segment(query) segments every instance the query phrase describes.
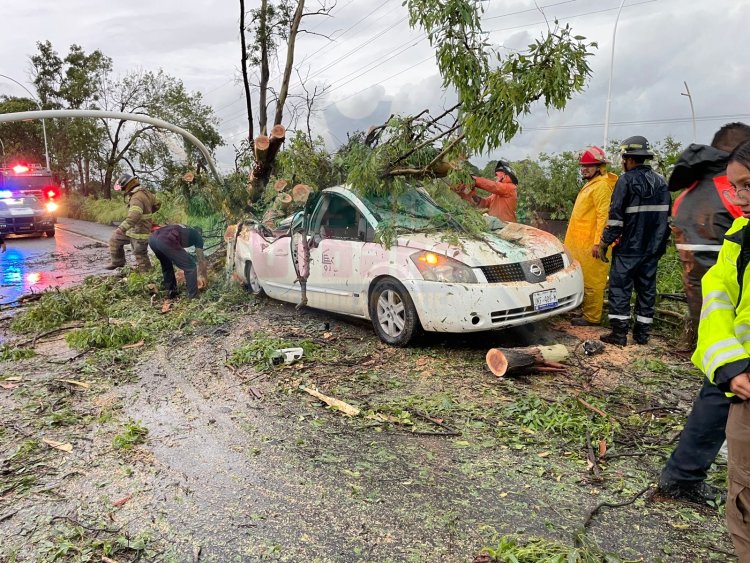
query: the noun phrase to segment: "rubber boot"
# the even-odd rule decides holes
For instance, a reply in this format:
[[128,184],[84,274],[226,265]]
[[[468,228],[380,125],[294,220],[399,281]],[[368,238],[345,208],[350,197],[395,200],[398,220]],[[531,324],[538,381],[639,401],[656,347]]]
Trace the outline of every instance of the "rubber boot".
[[635,322],[633,329],[633,338],[635,343],[640,345],[644,345],[648,344],[650,336],[652,325],[647,323]]
[[600,337],[600,340],[606,343],[621,346],[627,346],[627,336],[629,325],[628,321],[617,319],[610,320],[610,324],[612,331],[611,333]]

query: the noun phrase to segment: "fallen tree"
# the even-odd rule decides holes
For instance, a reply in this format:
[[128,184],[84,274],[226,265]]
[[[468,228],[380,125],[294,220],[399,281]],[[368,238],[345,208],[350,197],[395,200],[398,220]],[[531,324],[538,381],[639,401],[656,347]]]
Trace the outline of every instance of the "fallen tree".
[[565,366],[560,363],[569,357],[569,353],[566,347],[560,343],[550,346],[534,346],[519,348],[493,348],[488,351],[486,357],[486,365],[494,375],[501,377],[520,372],[528,373],[533,372],[561,372],[566,370]]

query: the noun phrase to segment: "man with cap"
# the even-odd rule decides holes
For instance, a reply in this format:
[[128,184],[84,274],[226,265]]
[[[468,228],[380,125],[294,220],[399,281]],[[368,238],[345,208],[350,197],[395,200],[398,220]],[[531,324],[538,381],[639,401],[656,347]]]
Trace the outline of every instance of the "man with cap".
[[636,293],[635,320],[633,328],[633,339],[638,344],[647,344],[651,333],[656,299],[656,277],[658,261],[665,252],[670,233],[668,222],[671,205],[671,200],[666,181],[644,162],[654,157],[648,142],[642,135],[625,139],[620,147],[624,174],[617,180],[612,197],[607,224],[600,241],[599,247],[592,250],[592,255],[607,263],[607,248],[614,243],[609,280],[609,319],[612,332],[599,338],[606,343],[623,346],[627,344],[627,335],[631,317],[630,301],[634,288]]
[[[207,265],[204,254],[204,244],[201,229],[180,224],[172,224],[160,228],[153,232],[149,238],[148,243],[161,264],[163,276],[163,287],[167,292],[170,298],[177,296],[177,283],[174,269],[175,265],[184,272],[188,295],[190,299],[197,298],[199,294],[199,289],[204,288],[207,282]],[[195,259],[187,253],[185,248],[194,247],[197,259],[197,268]]]
[[607,171],[607,158],[602,148],[591,146],[582,152],[579,160],[581,175],[586,182],[576,198],[566,234],[564,244],[571,254],[582,266],[584,281],[583,315],[570,321],[575,326],[591,326],[600,325],[603,307],[604,291],[606,285],[609,266],[594,256],[598,250],[601,236],[606,225],[612,194],[618,176]]
[[[460,185],[456,190],[461,198],[481,209],[487,209],[488,214],[506,222],[516,222],[517,196],[517,186],[518,180],[507,161],[498,160],[495,169],[496,181],[474,175],[474,186],[470,189]],[[476,195],[476,187],[491,193],[489,196],[483,198]]]
[[114,187],[114,191],[122,191],[128,207],[127,216],[112,234],[109,243],[111,262],[104,268],[112,270],[126,265],[126,259],[124,249],[124,245],[131,244],[139,271],[150,271],[151,265],[148,255],[148,239],[152,230],[153,223],[151,218],[152,214],[158,210],[160,206],[153,194],[141,185],[138,177],[128,173],[123,173],[118,179]]

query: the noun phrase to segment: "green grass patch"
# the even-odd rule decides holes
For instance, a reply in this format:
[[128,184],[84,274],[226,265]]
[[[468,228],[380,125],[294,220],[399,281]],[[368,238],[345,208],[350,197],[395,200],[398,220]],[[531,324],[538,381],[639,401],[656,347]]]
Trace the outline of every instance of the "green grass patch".
[[148,429],[137,421],[130,419],[124,426],[124,430],[113,438],[113,447],[116,449],[130,449],[134,446],[145,442],[146,437],[148,433]]
[[488,555],[491,563],[622,563],[622,559],[615,555],[605,553],[593,546],[573,547],[562,543],[534,537],[521,538],[517,536],[502,536],[493,547],[484,548],[482,552]]
[[130,324],[120,324],[98,323],[91,326],[75,330],[66,335],[66,341],[71,348],[84,349],[95,348],[99,349],[108,348],[119,348],[123,346],[136,343],[142,340],[146,341],[150,340],[150,336],[143,328],[134,326]]
[[0,348],[0,361],[15,361],[30,358],[36,356],[36,352],[32,349],[2,345]]

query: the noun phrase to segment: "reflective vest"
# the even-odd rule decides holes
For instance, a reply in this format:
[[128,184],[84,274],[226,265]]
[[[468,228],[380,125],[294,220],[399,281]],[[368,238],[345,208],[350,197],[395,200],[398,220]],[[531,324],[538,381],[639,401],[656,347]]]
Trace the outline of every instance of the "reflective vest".
[[750,228],[746,228],[749,220],[742,217],[735,220],[727,232],[716,263],[702,279],[703,302],[698,333],[698,342],[691,361],[714,383],[718,368],[732,363],[750,360],[750,278],[747,267],[750,262]]

